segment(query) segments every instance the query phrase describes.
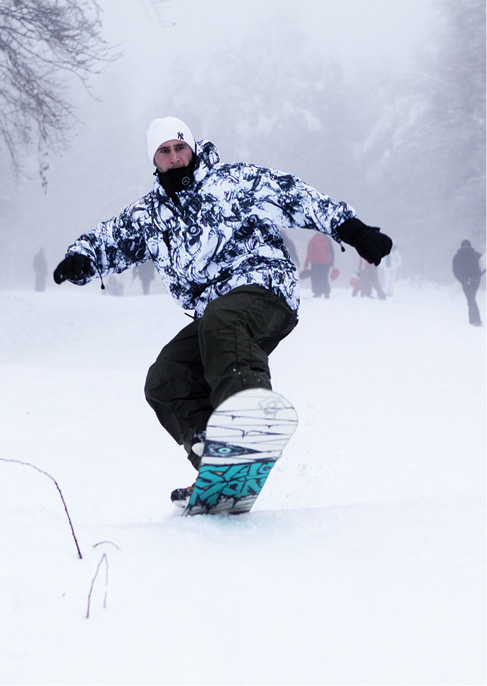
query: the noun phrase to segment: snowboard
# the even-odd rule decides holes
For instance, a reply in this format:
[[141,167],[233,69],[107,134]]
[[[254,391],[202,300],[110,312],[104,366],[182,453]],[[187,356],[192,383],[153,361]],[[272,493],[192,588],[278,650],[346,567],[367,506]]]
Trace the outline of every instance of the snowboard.
[[296,428],[298,420],[296,412],[291,403],[274,391],[258,388],[241,391],[225,400],[212,414],[207,424],[205,444],[198,475],[189,501],[183,511],[183,516],[203,514],[242,514],[250,511],[265,483],[270,472]]

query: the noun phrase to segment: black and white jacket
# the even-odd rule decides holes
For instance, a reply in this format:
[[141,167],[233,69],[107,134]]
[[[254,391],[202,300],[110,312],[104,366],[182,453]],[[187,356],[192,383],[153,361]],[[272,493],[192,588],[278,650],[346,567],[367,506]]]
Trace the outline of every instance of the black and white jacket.
[[279,229],[306,228],[326,233],[339,240],[336,230],[343,222],[355,216],[355,211],[344,202],[336,203],[293,175],[245,163],[219,164],[219,153],[210,141],[198,141],[194,180],[189,189],[178,193],[179,203],[175,202],[166,194],[157,177],[152,191],[123,210],[120,215],[99,224],[93,231],[83,235],[68,249],[67,254],[80,253],[89,257],[94,264],[99,276],[119,272],[152,259],[160,276],[177,302],[185,309],[194,310],[197,317],[201,316],[207,303],[239,286],[253,284],[267,288],[286,301],[293,311],[298,312],[299,298],[296,271],[282,240]]

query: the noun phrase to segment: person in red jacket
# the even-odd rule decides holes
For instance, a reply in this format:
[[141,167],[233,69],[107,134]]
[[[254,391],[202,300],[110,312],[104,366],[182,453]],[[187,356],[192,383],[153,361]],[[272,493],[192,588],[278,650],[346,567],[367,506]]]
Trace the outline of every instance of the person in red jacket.
[[311,274],[311,282],[313,297],[320,297],[324,295],[325,298],[329,298],[330,292],[330,287],[329,274],[334,262],[334,252],[332,244],[328,237],[323,234],[317,234],[309,241],[305,265],[305,270],[310,264]]

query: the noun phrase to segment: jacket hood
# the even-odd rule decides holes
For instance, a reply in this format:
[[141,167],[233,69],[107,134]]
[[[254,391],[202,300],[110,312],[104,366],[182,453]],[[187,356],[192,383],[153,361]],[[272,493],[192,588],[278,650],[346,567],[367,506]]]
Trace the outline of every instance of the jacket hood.
[[196,144],[196,152],[195,175],[199,180],[199,171],[204,169],[206,173],[220,162],[220,155],[215,145],[211,142],[207,140],[199,140]]

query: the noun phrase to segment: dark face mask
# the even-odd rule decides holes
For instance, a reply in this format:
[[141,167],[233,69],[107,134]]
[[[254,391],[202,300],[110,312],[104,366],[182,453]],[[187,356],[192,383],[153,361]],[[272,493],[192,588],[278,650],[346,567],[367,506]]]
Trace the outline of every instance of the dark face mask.
[[156,173],[162,186],[168,195],[172,196],[174,194],[186,190],[190,187],[194,180],[195,155],[193,154],[192,158],[188,166],[172,169],[163,173],[156,171]]

